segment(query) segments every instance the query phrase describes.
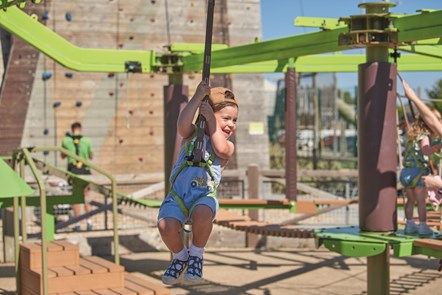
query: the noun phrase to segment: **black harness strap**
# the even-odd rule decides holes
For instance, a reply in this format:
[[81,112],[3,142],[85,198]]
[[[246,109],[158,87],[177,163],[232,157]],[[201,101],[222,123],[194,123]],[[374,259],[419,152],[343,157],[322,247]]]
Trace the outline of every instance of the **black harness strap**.
[[[82,135],[78,135],[74,134],[75,135],[70,135],[71,139],[72,138],[75,148],[75,153],[78,157],[79,155],[79,144],[82,137]],[[75,160],[73,163],[77,168],[81,168],[83,163],[79,161]]]
[[[207,15],[206,32],[205,40],[204,59],[203,69],[202,76],[203,81],[209,84],[210,76],[210,72],[211,50],[212,42],[213,20],[215,0],[209,0],[208,3]],[[204,147],[203,141],[206,121],[203,115],[199,114],[196,122],[197,130],[197,134],[192,155],[192,162],[196,165],[205,160],[202,158]],[[207,101],[209,96],[206,96],[202,101]]]

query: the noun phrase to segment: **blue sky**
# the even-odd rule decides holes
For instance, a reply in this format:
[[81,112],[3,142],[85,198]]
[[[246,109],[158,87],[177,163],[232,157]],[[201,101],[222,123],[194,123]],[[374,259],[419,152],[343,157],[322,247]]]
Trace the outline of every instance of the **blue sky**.
[[[263,35],[263,40],[269,40],[284,37],[307,33],[318,30],[294,26],[294,19],[298,16],[320,17],[333,18],[346,17],[352,15],[364,14],[366,10],[362,10],[357,6],[362,2],[374,2],[374,1],[344,0],[261,0],[262,29]],[[402,0],[400,1],[389,1],[397,4],[396,6],[390,9],[391,12],[401,14],[414,14],[419,9],[442,9],[442,0]],[[442,72],[405,72],[400,74],[413,88],[422,87],[423,90],[430,88],[440,79],[442,79]],[[342,88],[351,88],[357,85],[357,75],[352,73],[340,73],[338,76],[338,85]],[[424,90],[421,95],[426,98],[427,96]],[[376,1],[381,3],[381,0]]]

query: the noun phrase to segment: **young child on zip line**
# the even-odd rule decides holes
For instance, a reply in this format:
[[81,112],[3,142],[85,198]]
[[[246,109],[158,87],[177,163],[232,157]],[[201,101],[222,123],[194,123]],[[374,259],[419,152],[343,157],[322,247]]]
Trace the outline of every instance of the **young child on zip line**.
[[[229,139],[236,129],[236,123],[238,115],[238,107],[237,100],[232,92],[228,89],[221,87],[210,88],[203,80],[198,86],[193,97],[179,115],[177,125],[179,134],[183,137],[185,144],[172,170],[170,178],[171,189],[165,198],[160,208],[158,216],[158,228],[163,241],[174,256],[172,261],[162,277],[162,281],[166,284],[172,285],[178,283],[183,272],[184,280],[192,282],[199,281],[202,277],[203,257],[204,249],[211,233],[214,220],[219,206],[216,197],[216,191],[221,179],[221,174],[225,166],[234,153],[234,145]],[[199,112],[206,120],[202,160],[198,166],[192,162],[194,143],[197,131],[194,119],[199,108]],[[190,223],[192,227],[192,241],[189,249],[187,249],[180,233],[185,223]],[[203,101],[205,96],[209,96],[209,101]]]

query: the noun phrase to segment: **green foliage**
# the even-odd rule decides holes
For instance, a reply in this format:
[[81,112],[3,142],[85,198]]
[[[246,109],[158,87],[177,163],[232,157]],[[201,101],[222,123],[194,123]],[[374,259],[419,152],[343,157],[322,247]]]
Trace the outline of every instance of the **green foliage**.
[[343,94],[343,101],[344,99],[345,103],[350,104],[355,104],[355,97],[354,99],[349,91],[345,91]]

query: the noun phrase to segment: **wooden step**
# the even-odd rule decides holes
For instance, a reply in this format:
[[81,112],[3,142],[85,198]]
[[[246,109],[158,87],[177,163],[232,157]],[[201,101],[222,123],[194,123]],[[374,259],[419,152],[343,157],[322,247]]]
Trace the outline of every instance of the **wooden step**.
[[416,246],[430,249],[436,251],[442,252],[442,240],[428,239],[418,239],[420,240],[416,240],[413,242],[414,246]]
[[124,284],[124,288],[106,288],[100,289],[96,288],[84,291],[70,292],[62,293],[58,293],[58,295],[75,295],[82,294],[105,295],[170,295],[170,290],[162,284],[155,281],[145,276],[142,277],[140,276],[128,273],[125,273]]
[[[49,267],[48,272],[48,293],[60,293],[86,291],[93,289],[120,288],[124,288],[124,267],[117,265],[102,258],[96,257],[79,258],[79,264],[75,265],[71,265],[67,264],[62,266]],[[42,273],[41,269],[30,269],[23,266],[20,269],[22,290],[23,294],[42,294]]]
[[137,286],[139,291],[139,287],[150,290],[154,293],[151,294],[160,295],[166,295],[170,294],[170,290],[167,288],[161,283],[154,282],[153,280],[147,277],[143,277],[132,274],[126,273],[125,276],[125,287],[128,288],[132,288],[128,285]]
[[[66,241],[61,240],[59,241],[54,241],[48,244],[47,261],[48,259],[48,267],[54,267],[68,265],[79,265],[79,249],[78,245],[74,245]],[[40,242],[28,242],[20,245],[20,266],[33,270],[37,270],[41,268],[42,265],[41,244]]]

